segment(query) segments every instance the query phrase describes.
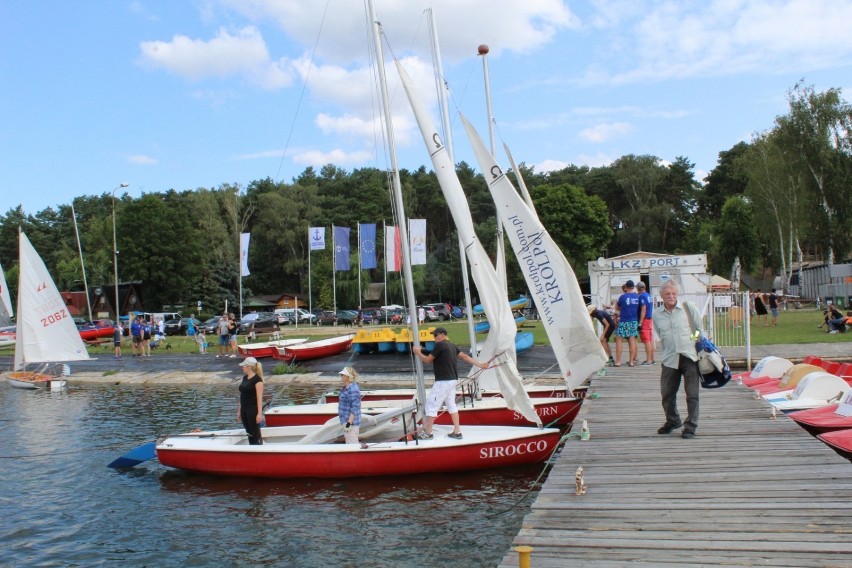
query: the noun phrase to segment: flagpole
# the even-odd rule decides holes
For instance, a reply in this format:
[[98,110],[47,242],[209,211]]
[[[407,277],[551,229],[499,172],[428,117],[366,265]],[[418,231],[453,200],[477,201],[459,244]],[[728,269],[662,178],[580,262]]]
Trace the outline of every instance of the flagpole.
[[363,310],[362,301],[362,282],[361,277],[362,267],[361,248],[362,250],[361,233],[361,224],[362,223],[358,222],[358,272],[359,306],[359,310]]
[[334,225],[331,226],[332,230],[332,259],[331,266],[332,264],[333,284],[333,300],[335,313],[337,312],[336,293],[336,265],[335,267],[336,259],[336,250],[335,229]]
[[237,234],[238,238],[238,272],[239,282],[238,286],[239,300],[239,315],[241,320],[243,316],[243,304],[242,281],[242,253],[241,232],[238,230]]
[[384,218],[382,222],[383,226],[383,232],[384,240],[383,238],[385,252],[384,265],[384,291],[385,305],[388,306],[387,277],[388,272],[387,267],[387,236],[386,223]]
[[311,264],[311,259],[312,247],[310,237],[310,228],[309,226],[308,245],[308,251],[309,255],[308,262],[308,268],[309,290],[309,312],[313,313],[312,302]]

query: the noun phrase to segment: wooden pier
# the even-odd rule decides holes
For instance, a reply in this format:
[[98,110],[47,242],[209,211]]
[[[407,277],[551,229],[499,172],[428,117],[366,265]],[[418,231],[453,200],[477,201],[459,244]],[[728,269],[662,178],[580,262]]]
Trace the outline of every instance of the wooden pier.
[[[852,464],[780,413],[774,419],[769,404],[755,399],[751,391],[733,382],[721,389],[701,391],[699,427],[694,439],[681,439],[680,430],[668,435],[656,434],[663,422],[657,366],[609,368],[606,376],[595,377],[590,390],[600,397],[585,402],[574,431],[584,418],[589,424],[590,440],[569,439],[500,566],[518,567],[517,545],[532,546],[531,566],[560,568],[705,566],[852,567]],[[575,495],[577,467],[582,467],[586,493]],[[685,420],[685,398],[681,389],[677,406]]]

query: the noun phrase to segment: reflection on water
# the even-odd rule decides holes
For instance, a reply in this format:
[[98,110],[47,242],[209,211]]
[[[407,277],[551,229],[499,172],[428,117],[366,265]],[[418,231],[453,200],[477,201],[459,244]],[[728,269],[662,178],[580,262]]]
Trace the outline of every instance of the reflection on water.
[[[512,507],[539,473],[539,467],[469,473],[341,480],[281,480],[226,478],[189,474],[150,463],[125,472],[110,471],[105,465],[134,446],[162,435],[198,428],[236,428],[236,384],[219,385],[144,386],[72,385],[64,392],[18,390],[0,383],[0,421],[3,427],[0,455],[0,515],[4,520],[0,535],[6,564],[17,565],[236,566],[248,565],[347,566],[491,566],[501,562],[531,501]],[[322,386],[272,386],[276,404],[312,402],[326,389]]]

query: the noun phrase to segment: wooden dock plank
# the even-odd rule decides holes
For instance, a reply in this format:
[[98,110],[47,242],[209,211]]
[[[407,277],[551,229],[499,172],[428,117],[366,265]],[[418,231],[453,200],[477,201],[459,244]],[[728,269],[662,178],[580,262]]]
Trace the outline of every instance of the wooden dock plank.
[[[732,384],[720,390],[702,390],[698,434],[693,440],[683,440],[678,432],[659,436],[656,431],[662,423],[658,367],[609,370],[607,375],[595,378],[590,391],[598,395],[585,401],[578,420],[586,420],[592,437],[588,441],[568,440],[512,544],[533,546],[532,566],[601,568],[613,566],[852,566],[848,544],[852,539],[852,465],[781,413],[773,417],[770,406],[741,385]],[[583,468],[587,494],[575,496],[575,474],[578,466]],[[518,554],[511,550],[504,556],[501,567],[518,567]],[[678,404],[685,416],[685,398],[681,391]]]

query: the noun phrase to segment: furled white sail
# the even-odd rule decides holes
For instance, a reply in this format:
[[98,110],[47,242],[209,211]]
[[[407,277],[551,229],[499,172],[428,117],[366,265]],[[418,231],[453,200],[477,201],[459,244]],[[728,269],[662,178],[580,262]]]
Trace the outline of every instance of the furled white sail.
[[14,316],[14,312],[11,301],[10,295],[2,266],[0,266],[0,325],[8,325],[12,316]]
[[525,203],[487,149],[480,136],[466,118],[462,115],[462,121],[488,185],[508,237],[535,303],[560,367],[561,375],[571,389],[578,386],[590,375],[601,368],[607,360],[602,347],[596,335],[574,272],[564,255],[539,221],[536,213]]
[[431,118],[417,96],[410,78],[397,60],[396,65],[434,166],[436,174],[464,247],[471,269],[470,273],[477,287],[486,316],[490,324],[490,332],[478,355],[479,361],[490,361],[491,368],[482,372],[474,368],[472,372],[481,372],[480,381],[492,380],[497,383],[509,407],[541,427],[541,422],[523,386],[522,380],[515,363],[515,340],[516,327],[505,289],[500,283],[497,273],[474,230],[472,219],[466,198],[455,172],[454,166]]
[[25,364],[51,362],[80,360],[89,359],[88,353],[66,305],[42,260],[24,233],[20,231],[19,238],[20,267],[15,357],[14,370],[21,370]]

